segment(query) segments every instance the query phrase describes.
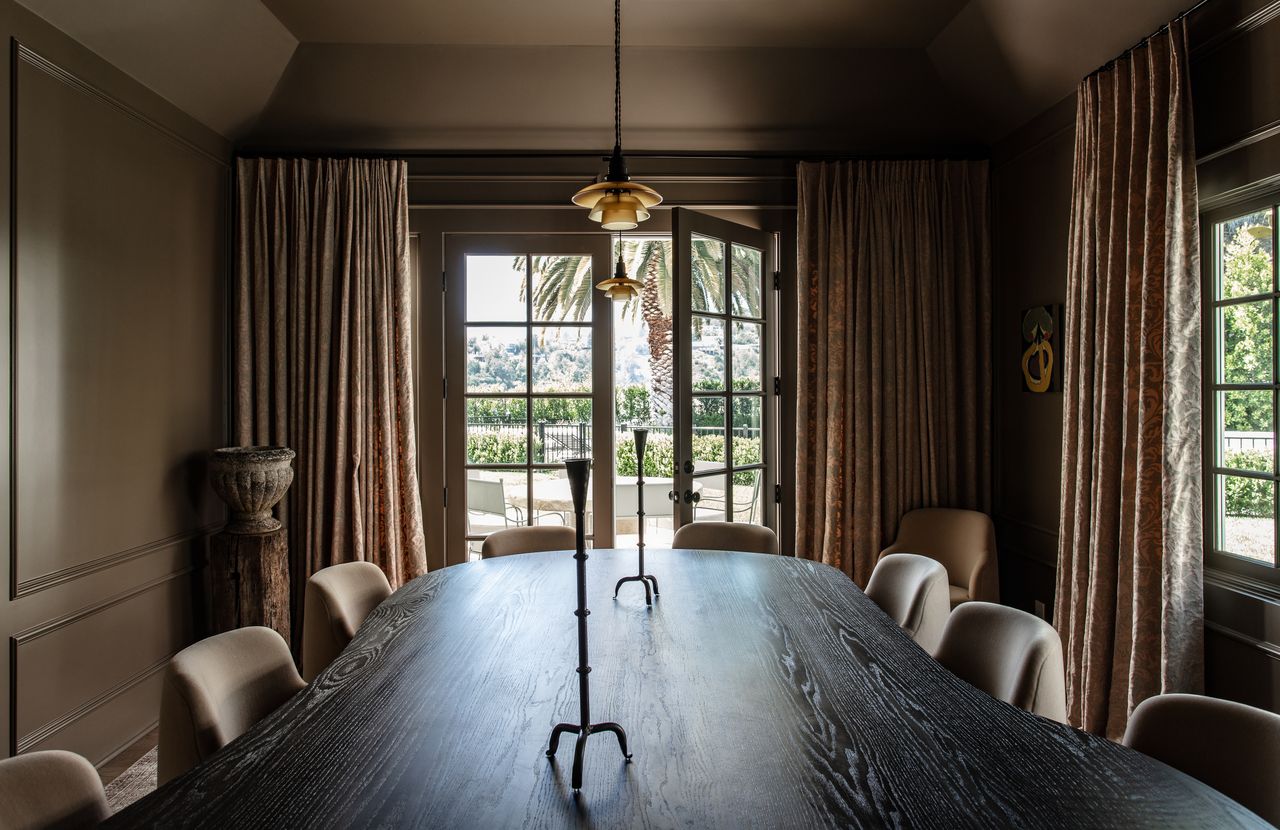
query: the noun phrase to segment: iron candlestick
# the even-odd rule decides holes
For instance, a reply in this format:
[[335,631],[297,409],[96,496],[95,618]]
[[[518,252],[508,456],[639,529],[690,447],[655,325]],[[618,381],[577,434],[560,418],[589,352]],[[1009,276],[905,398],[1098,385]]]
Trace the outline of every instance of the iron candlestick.
[[561,723],[553,727],[546,756],[554,760],[561,734],[567,732],[576,734],[572,780],[572,790],[581,790],[584,753],[587,740],[593,732],[611,732],[616,735],[624,758],[629,762],[632,756],[628,751],[626,733],[619,724],[611,722],[592,724],[590,714],[588,646],[588,634],[587,617],[590,613],[586,606],[586,564],[587,558],[585,540],[585,506],[592,459],[569,459],[565,461],[576,518],[576,553],[577,621],[579,664],[577,670],[579,678],[580,706],[579,724]]
[[[638,581],[644,586],[646,605],[652,606],[652,596],[659,595],[658,583],[655,576],[645,574],[644,551],[644,530],[645,526],[644,499],[644,459],[648,430],[643,428],[638,428],[633,430],[638,471],[637,476],[638,559],[638,575],[621,578],[616,584],[614,598],[616,599],[620,588],[624,583]],[[652,595],[649,585],[652,584]]]

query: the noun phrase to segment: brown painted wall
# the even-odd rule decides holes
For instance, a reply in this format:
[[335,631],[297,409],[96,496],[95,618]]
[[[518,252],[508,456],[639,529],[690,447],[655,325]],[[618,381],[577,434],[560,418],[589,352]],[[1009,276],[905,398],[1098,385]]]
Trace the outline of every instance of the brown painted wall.
[[[1067,240],[1074,141],[1074,95],[1020,129],[994,149],[995,237],[996,450],[995,509],[1001,544],[1002,587],[1009,603],[1031,610],[1038,599],[1051,609],[1058,538],[1062,395],[1033,396],[1019,391],[1016,359],[1017,311],[1030,305],[1065,300]],[[1192,78],[1202,210],[1257,196],[1260,191],[1280,191],[1280,2],[1261,0],[1213,0],[1192,17]],[[1280,711],[1280,594],[1212,570],[1206,576],[1206,692]]]
[[160,670],[198,632],[199,564],[207,535],[224,515],[204,481],[203,454],[223,441],[225,433],[225,314],[230,152],[226,142],[18,6],[0,0],[0,28],[12,53],[3,66],[5,159],[0,244],[10,265],[0,299],[3,432],[6,498],[0,499],[0,533],[7,541],[7,567],[0,570],[0,630],[9,642],[5,660],[0,661],[0,743],[5,754],[52,747],[73,749],[100,763],[156,724]]
[[994,263],[993,339],[995,464],[993,510],[998,529],[1003,598],[1008,603],[1032,612],[1040,601],[1048,618],[1052,615],[1061,475],[1062,391],[1034,394],[1023,391],[1018,360],[1021,354],[1021,312],[1031,306],[1065,303],[1067,242],[1074,147],[1074,96],[1044,113],[997,148],[993,161]]

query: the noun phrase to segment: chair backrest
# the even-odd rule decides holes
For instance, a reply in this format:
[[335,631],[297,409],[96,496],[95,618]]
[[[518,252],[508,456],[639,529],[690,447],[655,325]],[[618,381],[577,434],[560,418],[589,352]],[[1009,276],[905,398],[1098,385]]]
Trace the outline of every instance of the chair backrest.
[[303,678],[309,683],[346,648],[369,613],[391,594],[391,587],[382,569],[373,563],[360,561],[334,565],[316,572],[308,581],[305,593],[303,641]]
[[925,650],[933,653],[938,646],[951,609],[949,599],[947,574],[941,563],[923,556],[902,553],[885,556],[879,560],[867,585],[866,594],[911,637]]
[[267,627],[247,627],[215,635],[178,652],[170,661],[165,674],[161,703],[158,772],[161,785],[206,759],[289,699],[306,685],[296,669],[288,646],[279,634]]
[[29,753],[0,761],[0,826],[9,830],[71,830],[95,827],[111,815],[101,780],[97,771],[86,759],[74,753],[60,750],[48,750]]
[[1272,824],[1280,827],[1280,715],[1243,704],[1204,696],[1183,694],[1165,694],[1148,698],[1138,705],[1130,716],[1123,740],[1125,745],[1157,759],[1201,781],[1235,800]]
[[576,548],[576,535],[574,527],[561,525],[531,526],[515,527],[491,533],[484,539],[481,549],[481,558],[485,559],[514,554],[561,550],[572,550]]
[[500,479],[496,481],[484,479],[468,478],[466,494],[467,499],[466,506],[469,511],[496,515],[506,517],[506,501],[504,481]]
[[923,508],[908,512],[902,517],[896,539],[880,556],[895,553],[916,553],[939,561],[947,571],[949,583],[968,590],[968,599],[991,602],[998,602],[998,578],[996,568],[996,544],[994,526],[989,516],[978,511],[943,508]]
[[679,549],[735,551],[774,554],[778,552],[777,536],[770,528],[752,524],[733,522],[695,522],[683,525],[675,532],[672,542],[672,548]]
[[986,602],[968,602],[956,607],[950,614],[936,653],[936,659],[958,676],[994,697],[1031,712],[1061,722],[1066,722],[1066,701],[1064,669],[1060,635],[1048,622],[1023,611]]

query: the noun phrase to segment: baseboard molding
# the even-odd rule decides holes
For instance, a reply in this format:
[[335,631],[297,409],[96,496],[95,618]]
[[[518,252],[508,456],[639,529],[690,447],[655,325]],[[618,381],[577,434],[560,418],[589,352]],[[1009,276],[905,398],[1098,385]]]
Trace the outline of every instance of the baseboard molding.
[[95,767],[100,770],[148,734],[159,727],[159,720],[157,719],[128,739],[119,746],[109,752],[107,756],[95,763]]

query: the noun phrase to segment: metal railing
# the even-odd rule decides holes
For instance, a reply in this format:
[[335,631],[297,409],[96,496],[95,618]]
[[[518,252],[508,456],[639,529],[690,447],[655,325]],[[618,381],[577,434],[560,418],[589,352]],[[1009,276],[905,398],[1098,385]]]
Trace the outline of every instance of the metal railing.
[[[536,422],[532,425],[535,451],[542,463],[557,463],[566,459],[590,454],[592,426],[589,422],[574,421],[570,422]],[[524,439],[525,427],[520,422],[480,420],[467,422],[467,436],[487,434],[503,436],[517,441]],[[739,427],[731,430],[732,436],[742,438],[760,438],[763,429],[756,427]],[[615,442],[620,443],[632,440],[630,430],[640,425],[618,426]],[[650,437],[674,435],[672,426],[648,426]],[[694,434],[720,435],[724,433],[723,427],[694,427]]]
[[1223,448],[1225,452],[1250,450],[1270,453],[1273,449],[1275,441],[1274,433],[1268,432],[1225,431],[1223,435]]

